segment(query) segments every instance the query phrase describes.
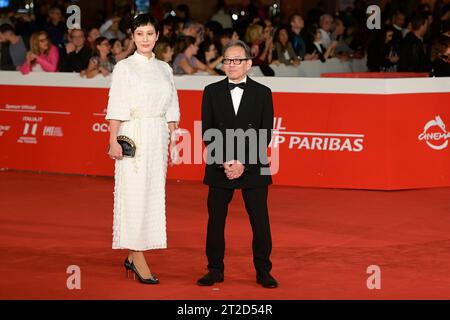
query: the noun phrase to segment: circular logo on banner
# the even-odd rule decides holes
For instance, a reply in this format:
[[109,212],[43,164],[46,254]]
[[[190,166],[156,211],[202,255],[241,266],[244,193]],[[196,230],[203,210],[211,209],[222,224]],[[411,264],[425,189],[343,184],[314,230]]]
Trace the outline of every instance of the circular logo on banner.
[[440,116],[436,116],[434,120],[429,121],[424,127],[424,131],[418,137],[420,141],[425,141],[427,145],[431,148],[435,150],[441,150],[445,149],[448,145],[450,136],[450,132],[447,132],[446,127],[443,121]]

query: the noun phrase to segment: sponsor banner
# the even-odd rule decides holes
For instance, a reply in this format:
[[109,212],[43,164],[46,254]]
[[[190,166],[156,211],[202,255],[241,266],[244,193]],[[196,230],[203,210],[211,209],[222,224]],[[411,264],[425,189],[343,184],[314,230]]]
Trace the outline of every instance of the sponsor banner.
[[[273,92],[275,113],[273,137],[269,152],[274,183],[279,185],[390,190],[408,188],[450,186],[450,149],[448,142],[450,135],[446,127],[450,122],[449,93],[384,94],[280,92]],[[3,84],[0,100],[0,167],[5,168],[113,176],[114,162],[106,155],[109,135],[108,123],[105,119],[108,88],[8,86]],[[181,122],[178,132],[182,163],[168,169],[168,179],[199,180],[203,178],[204,163],[203,156],[204,150],[201,137],[201,90],[178,90],[181,112]]]

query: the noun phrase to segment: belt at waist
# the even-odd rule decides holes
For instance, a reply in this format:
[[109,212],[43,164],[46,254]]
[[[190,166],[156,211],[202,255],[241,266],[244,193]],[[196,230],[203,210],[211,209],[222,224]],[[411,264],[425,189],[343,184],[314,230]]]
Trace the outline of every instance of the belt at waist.
[[152,119],[158,119],[163,120],[166,118],[163,116],[131,116],[130,118],[131,120],[135,120]]
[[166,118],[162,115],[150,115],[146,114],[142,111],[138,109],[134,108],[132,108],[130,113],[130,117],[132,120],[149,119],[163,119]]

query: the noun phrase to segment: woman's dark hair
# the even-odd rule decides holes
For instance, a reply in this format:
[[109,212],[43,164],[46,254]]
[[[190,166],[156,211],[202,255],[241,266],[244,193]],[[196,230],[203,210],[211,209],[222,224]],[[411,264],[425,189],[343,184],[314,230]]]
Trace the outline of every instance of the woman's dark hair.
[[279,37],[280,32],[283,30],[285,30],[287,32],[288,36],[288,43],[289,41],[289,30],[290,30],[289,26],[285,25],[283,25],[279,27],[275,32],[274,36],[273,40],[274,38],[274,43],[278,42],[281,44],[281,42],[279,42]]
[[183,36],[177,40],[175,44],[174,53],[175,57],[179,54],[184,52],[190,45],[194,45],[196,43],[196,39],[194,37],[190,36]]
[[197,55],[197,57],[201,62],[206,63],[207,63],[206,59],[206,55],[205,52],[209,51],[210,46],[212,45],[216,46],[215,47],[217,51],[217,44],[209,39],[205,39],[200,45],[199,47],[199,51]]
[[121,41],[117,38],[113,38],[109,40],[109,45],[110,43],[111,48],[113,48],[116,42],[119,41],[119,42]]
[[391,40],[391,43],[386,44],[385,40],[386,38],[387,33],[391,32],[395,32],[396,29],[391,25],[384,25],[381,30],[376,30],[371,36],[369,40],[369,46],[371,50],[378,51],[390,45],[396,50],[398,45],[398,43],[396,43]]
[[158,31],[158,22],[155,18],[148,14],[140,14],[136,16],[135,16],[131,24],[131,33],[134,34],[135,30],[139,27],[143,26],[152,25],[157,33]]
[[109,44],[109,40],[105,37],[101,36],[97,38],[94,43],[94,56],[100,56],[100,53],[97,47],[97,46],[101,45],[102,42],[106,40]]
[[314,43],[316,35],[319,29],[320,28],[318,24],[313,23],[313,24],[308,25],[306,33],[307,38]]
[[216,41],[219,37],[223,29],[222,25],[219,22],[212,20],[210,21],[208,21],[205,25],[205,29],[207,29],[211,30],[214,34],[214,39],[212,39],[210,40]]

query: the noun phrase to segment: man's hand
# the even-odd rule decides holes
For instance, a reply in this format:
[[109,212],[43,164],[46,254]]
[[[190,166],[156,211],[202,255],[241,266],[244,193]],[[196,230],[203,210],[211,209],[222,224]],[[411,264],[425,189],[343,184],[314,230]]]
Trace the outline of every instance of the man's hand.
[[226,175],[229,180],[233,180],[239,178],[243,173],[245,168],[243,164],[239,161],[237,160],[234,160],[224,163],[224,170]]
[[70,42],[66,44],[66,53],[69,54],[72,52],[76,51],[74,50],[76,49],[74,44]]

